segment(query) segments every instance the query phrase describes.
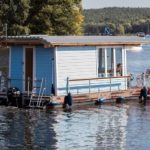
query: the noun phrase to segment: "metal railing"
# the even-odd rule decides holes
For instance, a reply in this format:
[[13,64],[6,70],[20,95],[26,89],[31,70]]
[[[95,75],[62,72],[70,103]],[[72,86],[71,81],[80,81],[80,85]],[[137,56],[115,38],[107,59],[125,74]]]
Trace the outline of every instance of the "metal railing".
[[[5,78],[0,76],[0,91],[8,91],[6,90],[10,87],[17,87],[24,90],[23,92],[27,92],[28,97],[31,93],[34,87],[40,87],[40,82],[41,84],[42,79],[40,80],[39,78],[38,80],[36,79],[32,80],[32,79],[28,77],[26,80],[24,79],[6,78],[5,76]],[[46,88],[46,79],[44,79],[44,83],[43,83]],[[23,88],[23,84],[24,86],[26,81],[26,87]]]
[[8,79],[4,76],[0,76],[0,91],[7,91],[8,87]]
[[143,73],[139,75],[136,77],[136,85],[137,87],[141,87],[145,86],[150,87],[150,74],[145,74]]
[[[103,88],[108,89],[105,91],[110,91],[114,90],[114,86],[116,90],[122,90],[121,89],[121,85],[124,90],[127,90],[128,86],[128,83],[130,79],[130,76],[121,76],[117,77],[112,77],[96,78],[91,78],[75,79],[69,79],[69,77],[67,77],[66,90],[67,95],[70,92],[74,90],[75,91],[76,89],[76,94],[79,94],[81,89],[87,89],[88,93],[88,94],[92,93],[92,88],[97,89],[97,93],[98,92],[102,91]],[[121,81],[118,80],[121,79]],[[124,85],[121,84],[123,83]],[[117,89],[116,88],[117,86]]]

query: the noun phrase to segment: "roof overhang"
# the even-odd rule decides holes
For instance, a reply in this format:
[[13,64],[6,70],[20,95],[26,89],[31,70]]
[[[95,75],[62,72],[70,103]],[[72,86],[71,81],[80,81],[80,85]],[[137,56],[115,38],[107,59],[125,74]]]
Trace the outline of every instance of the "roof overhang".
[[0,39],[0,46],[5,46],[22,45],[39,46],[43,46],[47,48],[50,47],[69,46],[139,46],[147,43],[149,42],[145,39],[140,37],[132,36],[56,36],[38,35],[31,35],[27,36],[9,36],[6,38],[5,36],[1,36]]
[[39,45],[43,45],[43,44],[40,39],[36,38],[24,38],[15,36],[11,36],[9,37],[5,38],[7,37],[0,37],[0,46],[4,47],[2,46],[7,46],[22,45],[27,45],[32,46]]
[[50,43],[46,44],[43,45],[46,47],[52,47],[67,46],[140,46],[142,44],[147,44],[142,42],[138,43],[140,42],[136,42],[132,43],[134,42],[131,43],[127,42],[129,43],[120,42],[114,43],[116,42],[112,43],[114,42],[110,43],[112,42],[108,43],[56,43],[50,44],[52,43],[48,44]]

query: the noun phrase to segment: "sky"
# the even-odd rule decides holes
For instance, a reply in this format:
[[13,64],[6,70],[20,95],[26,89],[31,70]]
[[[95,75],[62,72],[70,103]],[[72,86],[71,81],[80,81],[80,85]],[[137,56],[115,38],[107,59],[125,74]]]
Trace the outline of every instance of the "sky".
[[150,0],[82,0],[82,3],[83,9],[97,8],[112,7],[150,7]]

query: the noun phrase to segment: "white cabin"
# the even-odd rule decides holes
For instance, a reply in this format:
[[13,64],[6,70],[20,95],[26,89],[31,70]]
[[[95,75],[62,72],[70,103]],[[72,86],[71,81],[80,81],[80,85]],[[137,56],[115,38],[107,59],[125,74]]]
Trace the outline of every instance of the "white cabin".
[[[0,37],[1,41],[0,46],[6,45],[9,46],[9,55],[10,53],[9,62],[9,86],[16,86],[21,89],[22,93],[28,90],[32,90],[32,87],[36,85],[35,80],[44,78],[46,82],[45,84],[47,96],[53,93],[58,96],[65,95],[69,92],[73,94],[88,93],[93,93],[103,91],[111,91],[126,90],[128,87],[127,60],[126,54],[129,47],[136,47],[147,42],[143,38],[139,37],[129,36],[58,36],[36,35],[31,35],[27,36],[11,36],[6,39],[4,37]],[[30,78],[30,87],[27,79]]]

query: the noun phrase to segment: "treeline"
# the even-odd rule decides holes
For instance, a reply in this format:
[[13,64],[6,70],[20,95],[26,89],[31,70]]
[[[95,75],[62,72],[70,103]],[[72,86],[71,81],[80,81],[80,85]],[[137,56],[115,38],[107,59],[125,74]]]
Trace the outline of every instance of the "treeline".
[[84,30],[85,34],[91,35],[106,34],[106,30],[107,32],[109,29],[110,34],[117,35],[131,34],[135,34],[138,32],[143,32],[146,34],[150,34],[150,8],[125,8],[111,7],[113,8],[94,9],[84,10],[83,15],[85,16],[84,25]]
[[7,31],[8,35],[20,35],[37,34],[60,35],[83,35],[81,34],[91,35],[110,34],[114,35],[135,34],[138,32],[143,32],[146,34],[150,34],[150,8],[119,8],[115,7],[111,8],[95,9],[83,10],[82,12],[81,0],[21,0],[0,0],[0,35],[5,35],[6,31],[6,24],[7,26]]
[[0,35],[4,35],[6,31],[6,24],[7,26],[7,31],[8,35],[19,35],[38,34],[59,35],[79,35],[83,33],[83,17],[81,12],[82,12],[81,0],[0,0]]

